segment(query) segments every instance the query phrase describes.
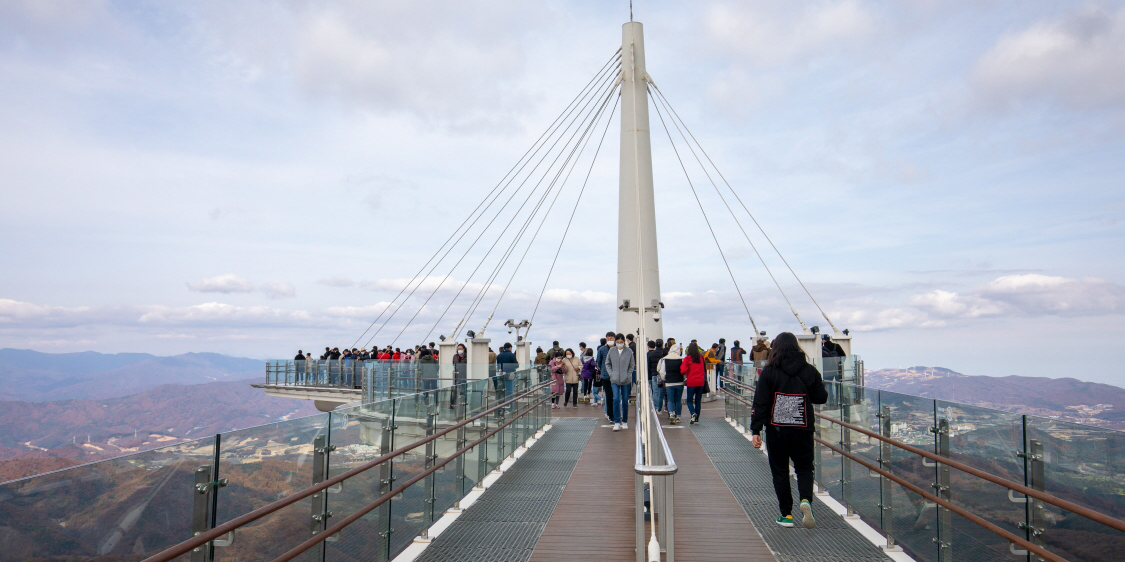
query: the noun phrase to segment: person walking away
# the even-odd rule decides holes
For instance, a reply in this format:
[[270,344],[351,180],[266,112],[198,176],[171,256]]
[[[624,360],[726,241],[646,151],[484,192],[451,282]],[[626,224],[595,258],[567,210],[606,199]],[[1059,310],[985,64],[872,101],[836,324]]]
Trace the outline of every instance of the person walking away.
[[548,351],[548,357],[552,359],[562,354],[563,354],[563,350],[560,346],[558,341],[552,341],[552,347]]
[[684,382],[686,389],[688,411],[691,416],[690,423],[695,425],[699,422],[703,392],[706,382],[706,372],[704,356],[697,343],[693,341],[688,347],[686,357],[682,359],[680,370],[685,377]]
[[573,350],[569,348],[565,350],[563,361],[565,369],[564,377],[565,391],[563,402],[564,409],[571,401],[573,395],[573,408],[578,408],[579,391],[580,373],[582,369],[582,363],[575,355]]
[[727,348],[725,338],[720,338],[717,345],[716,356],[717,362],[715,366],[715,386],[716,392],[723,387],[723,382],[722,378],[726,373],[726,360]]
[[[580,400],[584,403],[589,403],[590,394],[587,379],[580,377]],[[578,351],[576,356],[583,365],[587,359],[587,354],[588,348],[585,342],[580,342]]]
[[455,409],[458,394],[462,389],[461,385],[466,382],[467,360],[467,352],[466,347],[462,344],[458,343],[452,360],[453,366],[453,386],[451,392],[450,408]]
[[582,368],[580,374],[582,381],[582,388],[589,405],[593,406],[597,406],[596,394],[591,394],[591,389],[597,389],[594,383],[597,376],[597,367],[592,348],[588,348],[582,358]]
[[[652,393],[654,409],[658,412],[662,409],[664,400],[663,381],[661,376],[658,371],[659,363],[663,356],[663,351],[659,349],[656,341],[649,341],[647,345],[648,349],[646,366],[648,383]],[[638,412],[638,416],[642,415]]]
[[305,355],[303,350],[299,350],[294,358],[295,370],[295,383],[299,384],[303,382],[305,370]]
[[612,390],[612,383],[610,382],[609,375],[604,363],[610,349],[614,346],[615,336],[614,332],[607,332],[606,338],[602,339],[602,344],[599,348],[596,357],[599,375],[599,380],[602,387],[602,401],[605,407],[605,413],[608,421],[613,422],[614,416],[614,412]]
[[[633,334],[629,333],[631,334],[626,334],[626,339],[627,345],[633,354],[634,359],[637,355],[637,349]],[[630,376],[632,385],[636,385],[637,381],[635,367]]]
[[[422,387],[424,391],[436,391],[438,388],[439,369],[438,360],[434,358],[427,348],[422,350],[418,360],[420,375],[422,383]],[[431,395],[436,404],[436,393],[426,393],[426,399],[428,404],[431,399]]]
[[615,337],[615,346],[608,351],[605,360],[605,365],[612,385],[614,408],[614,430],[627,429],[629,398],[632,384],[631,377],[635,370],[636,362],[632,351],[625,344],[625,336],[619,332]]
[[[515,379],[518,368],[518,360],[512,350],[512,344],[509,342],[504,344],[500,353],[496,355],[495,362],[498,366],[499,371],[498,375],[499,383],[502,387],[504,392],[503,401],[512,398],[515,394]],[[514,410],[515,404],[509,405],[509,410]]]
[[552,391],[551,402],[551,409],[559,409],[559,399],[565,389],[565,382],[564,380],[566,369],[563,363],[564,358],[561,353],[552,358],[548,365],[552,380],[551,393]]
[[784,527],[794,527],[794,519],[792,515],[793,500],[790,482],[790,460],[796,472],[803,526],[810,529],[816,526],[812,510],[814,471],[814,425],[813,404],[824,404],[829,398],[819,371],[811,364],[792,333],[783,332],[774,339],[767,361],[756,385],[751,416],[751,429],[753,445],[759,449],[762,445],[762,430],[766,433],[765,442],[780,514],[775,522]]
[[536,351],[536,355],[533,361],[538,374],[537,381],[540,382],[547,380],[548,376],[547,365],[549,361],[547,354],[543,351],[542,347],[537,347]]
[[685,378],[681,371],[682,360],[681,347],[672,340],[672,344],[668,347],[667,352],[663,360],[665,372],[664,387],[669,415],[669,420],[672,425],[680,424],[680,417],[682,410],[682,400]]
[[756,370],[755,374],[760,375],[768,358],[770,347],[766,337],[758,337],[756,342],[750,353],[753,366]]
[[842,363],[845,357],[845,353],[842,347],[837,343],[832,341],[827,333],[822,336],[822,350],[824,379],[827,381],[839,382],[842,369]]
[[733,378],[737,379],[738,382],[743,382],[742,378],[743,374],[743,365],[746,355],[746,350],[740,347],[740,340],[735,340],[730,351],[730,360],[733,365],[734,372],[727,375],[730,376],[733,374]]

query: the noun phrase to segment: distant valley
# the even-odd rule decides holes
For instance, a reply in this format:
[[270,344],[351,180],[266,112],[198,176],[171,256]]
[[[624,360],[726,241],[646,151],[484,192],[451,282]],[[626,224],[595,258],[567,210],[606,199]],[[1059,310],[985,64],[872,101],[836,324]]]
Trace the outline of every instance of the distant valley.
[[867,386],[905,394],[973,405],[1024,414],[1055,418],[1066,421],[1125,431],[1125,389],[1116,386],[1082,381],[1072,378],[1054,378],[1015,376],[997,377],[965,375],[945,368],[917,366],[903,369],[882,369],[865,373]]
[[247,379],[264,373],[264,361],[227,356],[214,353],[194,353],[165,357],[137,353],[105,354],[91,352],[56,354],[6,348],[0,350],[0,400],[47,401],[70,399],[107,398],[127,396],[165,384],[190,384]]
[[262,381],[263,361],[198,352],[168,358],[144,354],[48,354],[25,350],[4,349],[0,351],[0,482],[12,479],[228,431],[317,413],[311,402],[269,397],[249,384]]

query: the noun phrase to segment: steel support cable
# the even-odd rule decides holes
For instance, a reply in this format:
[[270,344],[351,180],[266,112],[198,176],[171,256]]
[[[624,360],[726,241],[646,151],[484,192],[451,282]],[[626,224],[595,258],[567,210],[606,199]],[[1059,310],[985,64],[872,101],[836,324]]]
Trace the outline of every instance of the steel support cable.
[[[500,190],[503,192],[511,182],[510,179],[505,185],[505,179],[506,179],[515,172],[517,175],[521,169],[520,163],[529,158],[529,153],[533,158],[534,156],[533,150],[538,151],[537,147],[541,147],[546,142],[544,138],[549,139],[553,134],[552,130],[559,121],[565,119],[569,109],[579,101],[584,95],[587,89],[591,87],[605,71],[607,67],[612,65],[615,61],[619,60],[620,48],[603,66],[595,75],[583,88],[579,93],[551,124],[548,127],[524,154],[490,191],[477,206],[455,230],[451,234],[441,246],[435,252],[404,287],[387,305],[379,315],[364,331],[351,346],[355,347],[358,343],[382,317],[405,291],[409,288],[430,263],[445,247],[470,220],[499,187],[500,189],[503,184],[504,188]],[[471,223],[469,226],[470,230],[472,226]],[[492,206],[490,202],[488,206]],[[474,220],[472,224],[476,224]],[[422,284],[420,280],[418,284]],[[484,210],[480,212],[483,214]],[[371,339],[375,338],[373,335]]]
[[[513,191],[512,196],[506,199],[504,203],[489,222],[473,241],[465,250],[461,257],[450,271],[450,275],[464,259],[480,239],[488,230],[503,211],[514,198],[515,194],[519,193],[526,184],[528,179],[532,177],[531,175],[551,153],[565,134],[565,131],[569,130],[572,125],[578,121],[577,114],[565,128],[559,129],[563,132],[552,144],[531,170],[528,171],[528,174],[515,190]],[[375,337],[397,313],[421,286],[422,282],[420,281],[406,298],[398,306],[373,335],[368,339],[368,345]],[[579,114],[582,113],[592,100],[600,96],[600,92],[604,90],[608,78],[612,77],[612,68],[610,73],[604,75],[597,88],[598,95],[592,97],[588,95],[584,98],[586,101],[583,105],[583,109],[579,110]],[[455,245],[468,234],[469,230],[465,230],[455,243],[447,249],[445,255],[436,263],[422,280],[423,281],[431,274],[452,250]],[[426,302],[443,286],[448,276],[442,278],[438,286],[430,295]],[[503,194],[503,190],[499,193],[497,193],[493,200],[485,210],[486,210]],[[513,176],[509,181],[509,185],[523,170],[526,166],[526,162],[523,167],[520,168],[520,172],[517,172],[517,176]],[[478,217],[478,221],[484,215],[484,210]],[[526,197],[529,199],[534,191]]]
[[[442,430],[396,449],[340,474],[251,511],[147,557],[141,562],[168,562],[230,532],[315,494],[321,492],[346,480],[438,439],[491,414],[548,386],[549,382],[535,385],[524,392]],[[448,458],[453,459],[482,442],[482,438]],[[531,412],[533,408],[528,408],[519,416],[515,416],[509,423]],[[383,494],[382,498],[389,499],[398,494]],[[334,532],[317,535],[325,538],[330,537]],[[548,398],[544,397],[535,404],[537,405]],[[495,433],[491,433],[485,437],[490,437]]]
[[[460,321],[454,331],[454,338],[458,335],[460,328],[468,324],[468,321],[476,311],[491,287],[491,283],[499,276],[500,271],[512,254],[543,203],[569,165],[572,172],[578,161],[575,157],[576,151],[579,157],[589,140],[589,133],[596,122],[599,121],[604,109],[615,90],[613,86],[606,94],[598,109],[590,120],[586,121],[586,125],[581,135],[570,149],[567,157],[560,166],[548,185],[548,189],[544,194],[534,212],[523,224],[501,261],[493,270],[489,278],[489,283],[484,285],[473,300]],[[566,179],[555,192],[555,196],[540,222],[540,226],[536,230],[536,236],[565,186]],[[530,247],[529,243],[524,255]],[[534,242],[534,235],[530,242]]]
[[[453,337],[456,338],[459,333],[461,328],[465,326],[480,304],[490,288],[492,283],[499,274],[502,267],[510,257],[524,233],[530,225],[535,214],[531,214],[528,218],[513,241],[501,262],[497,264],[489,278],[489,281],[481,289],[453,331]],[[581,147],[583,151],[590,138],[589,133],[592,128],[600,119],[606,105],[616,89],[614,85],[607,93],[603,101],[592,120],[588,121],[586,128],[579,139],[571,150],[570,153],[552,180],[548,188],[536,209],[536,213],[549,192],[558,181],[559,177],[569,163],[573,160],[574,164],[571,167],[571,173],[576,165],[578,160],[574,157],[576,151]],[[547,211],[544,215],[536,232],[524,252],[524,258],[546,220],[547,215],[553,207],[566,183],[570,175],[568,172],[567,177],[559,187],[553,200]],[[519,265],[517,265],[513,275],[518,271]],[[438,319],[438,324],[444,316],[444,312],[442,317]],[[436,329],[437,323],[431,330]],[[581,151],[577,152],[580,158]],[[520,264],[524,261],[521,257]],[[504,287],[506,292],[507,286]]]
[[[657,92],[656,101],[665,107],[670,119],[706,176],[730,214],[748,242],[769,276],[781,294],[803,330],[807,331],[807,327],[799,315],[791,301],[781,286],[756,246],[749,236],[735,212],[729,204],[693,147],[691,142],[683,132],[688,128],[679,118],[678,114],[674,115],[672,108],[665,97]],[[683,130],[679,125],[683,123]]]
[[[432,332],[444,317],[448,311],[460,296],[469,281],[475,276],[481,265],[483,265],[484,261],[503,237],[503,232],[501,232],[488,251],[466,281],[466,284],[461,287],[442,313],[439,318],[426,337]],[[553,188],[554,182],[552,182],[544,192],[534,209],[525,221],[525,225],[520,230],[510,245],[506,255],[510,255],[516,245],[526,229],[528,225],[535,215],[545,199]],[[579,129],[576,128],[570,139],[568,139],[555,159],[544,171],[544,174],[536,184],[529,196],[528,201],[543,182],[546,177],[555,166],[562,154],[566,152],[566,148],[569,147],[574,139],[574,135],[578,134]],[[495,277],[498,269],[502,264],[502,261],[493,270],[494,273],[489,277],[489,281],[482,286],[481,291],[478,291],[478,299],[482,292],[485,291]],[[457,328],[455,328],[453,336],[456,337],[456,334],[467,318],[463,315],[461,322],[458,323]],[[609,96],[615,87],[611,85],[608,90],[602,90],[607,93],[599,97]],[[520,210],[525,206],[527,201],[526,200],[517,212],[515,216],[518,216]],[[399,338],[406,329],[405,326],[402,333],[400,331]],[[585,123],[587,122],[586,118],[583,118],[582,122]],[[415,313],[415,318],[420,311],[420,310]],[[583,131],[583,138],[586,133]],[[580,137],[578,142],[582,142]],[[411,323],[415,319],[411,318]],[[594,112],[591,108],[591,114]],[[590,106],[594,108],[598,106]],[[473,302],[477,302],[475,298]],[[573,150],[571,152],[573,155]],[[569,156],[567,161],[569,161]]]
[[619,103],[619,98],[615,102],[607,120],[606,127],[603,131],[601,139],[592,159],[577,200],[576,201],[566,228],[563,234],[550,267],[534,309],[529,321],[529,325],[525,332],[525,336],[529,333],[532,326],[534,326],[534,319],[538,308],[545,293],[546,287],[552,274],[561,251],[562,247],[576,214],[577,209],[588,183],[594,165],[604,142],[609,126],[612,122],[612,117],[616,110]]
[[[1047,560],[1054,562],[1069,562],[1064,558],[982,518],[971,512],[933,494],[903,479],[880,467],[866,461],[821,438],[814,435],[812,439],[829,449],[902,486],[906,489],[922,497],[927,501],[941,506],[979,526]],[[722,391],[728,396],[748,406],[754,406],[749,402],[724,387]],[[723,377],[728,383],[732,381]],[[944,457],[941,462],[946,463]]]
[[[469,229],[466,229],[454,244],[448,248],[442,258],[438,260],[427,274],[411,291],[411,292],[398,306],[387,319],[383,323],[375,333],[368,339],[368,345],[374,338],[386,325],[397,313],[405,304],[406,301],[409,300],[421,285],[424,280],[429,277],[438,266],[449,254],[452,250],[454,246],[460,242],[469,231]],[[556,127],[555,131],[564,131],[560,136],[551,146],[544,155],[528,173],[528,177],[524,179],[517,188],[513,194],[518,193],[526,183],[527,179],[529,178],[531,173],[534,172],[546,157],[554,148],[565,133],[566,130],[569,130],[570,125],[567,125],[567,127],[560,129]],[[478,215],[477,220],[483,217],[485,211],[492,206],[495,202],[511,184],[519,174],[523,172],[525,167],[526,169],[527,163],[531,161],[529,158],[510,179],[501,192],[496,194],[496,195],[485,209],[481,211],[480,215]],[[608,73],[604,72],[605,67],[603,65],[603,70],[600,74],[601,78],[598,82],[599,82],[595,89],[590,91],[592,92],[599,91],[604,85],[607,78],[612,76],[614,68],[610,68]],[[574,106],[569,110],[564,110],[564,123],[566,118],[573,114],[574,110],[583,105],[582,103],[578,103],[577,105],[571,104]],[[536,153],[537,154],[542,147],[546,145],[546,140],[539,146],[540,147],[535,149],[535,153],[531,154],[533,158]],[[470,251],[475,244],[478,239],[479,241],[479,234],[478,237],[469,248],[465,250],[466,255]],[[587,92],[586,96],[581,96],[580,95],[581,99],[585,99],[590,95]],[[554,136],[554,132],[553,131],[547,140]],[[440,288],[441,284],[444,284],[445,279],[443,278],[439,287]],[[505,208],[507,203],[510,199],[505,202]],[[487,225],[491,227],[491,222]],[[598,80],[597,76],[594,80]],[[474,226],[477,221],[474,221]],[[504,210],[502,206],[501,211]],[[581,102],[580,99],[577,101]],[[485,228],[486,231],[488,227]],[[558,122],[558,119],[555,120]],[[561,124],[558,126],[561,127]]]
[[[511,202],[513,200],[509,198],[474,240],[450,270],[450,274],[442,278],[442,279],[395,338],[392,344],[398,340],[409,327],[432,298],[441,288],[460,264],[467,257],[469,252],[491,227]],[[513,215],[513,219],[520,214],[520,213],[545,179],[546,175],[554,166],[578,133],[578,129],[575,129],[560,151],[555,157],[545,170],[544,174],[535,185]],[[464,282],[451,302],[450,306],[454,303],[477,272],[502,238],[504,234],[502,229],[498,234],[496,239],[487,251],[468,278]],[[586,107],[591,107],[590,103],[604,95],[602,92],[606,91],[606,87],[602,87],[599,91],[599,95],[595,98],[591,98],[587,100]],[[514,193],[518,193],[531,177],[529,172],[529,175],[521,184]],[[532,171],[533,172],[542,163],[542,159]],[[571,124],[579,123],[579,119],[575,119]],[[550,151],[544,155],[544,161],[550,153]],[[581,122],[585,122],[586,117],[582,117]],[[587,112],[585,106],[582,111]],[[552,151],[555,145],[552,145]],[[612,88],[611,84],[608,88]]]
[[739,288],[737,281],[721,247],[721,246],[692,182],[677,148],[667,127],[662,113],[658,105],[654,104],[656,110],[659,118],[664,127],[673,149],[684,172],[692,192],[704,218],[710,232],[738,294],[750,321],[755,334],[759,333],[756,324],[751,315],[744,297]]
[[[503,289],[480,332],[483,334],[498,308],[508,289],[511,285],[515,277],[526,258],[529,251],[550,214],[579,162],[581,157],[593,136],[589,135],[586,137],[574,158],[569,170],[564,178],[551,203],[544,214],[540,223],[527,246],[525,248],[523,254],[513,270],[508,282],[503,287]],[[613,95],[613,91],[611,91],[598,113],[591,122],[589,127],[591,131],[596,130],[596,125],[601,119],[605,109]],[[482,300],[491,286],[489,283],[486,287],[484,295],[482,295]],[[470,315],[476,313],[476,307]],[[601,142],[599,142],[598,148],[600,151]],[[579,195],[579,201],[581,198],[581,191]],[[557,175],[554,181],[558,181]],[[568,221],[567,231],[570,225]],[[573,220],[573,213],[570,218]],[[602,139],[604,142],[604,132]],[[594,164],[592,160],[591,167]],[[583,189],[586,186],[584,182]],[[505,262],[509,259],[506,257]],[[594,157],[596,158],[596,152]]]
[[[772,247],[817,308],[822,315],[832,328],[835,333],[839,333],[839,331],[791,266],[769,236],[725,177],[718,168],[699,142],[688,128],[688,133],[723,181],[750,218]],[[654,83],[653,86],[663,99],[664,95]]]

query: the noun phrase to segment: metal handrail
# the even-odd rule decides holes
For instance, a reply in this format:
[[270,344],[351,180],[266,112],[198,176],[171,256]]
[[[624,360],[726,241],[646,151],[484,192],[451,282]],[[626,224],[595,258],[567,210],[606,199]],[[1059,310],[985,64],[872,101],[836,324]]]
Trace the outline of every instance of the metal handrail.
[[[1125,531],[1125,522],[1049,494],[1033,489],[942,456],[900,442],[863,428],[814,411],[817,417],[884,442],[903,450],[935,461],[974,476],[1005,487],[1118,530]],[[1042,558],[1057,562],[1067,562],[1063,558],[968,511],[930,493],[857,456],[850,453],[815,435],[814,441],[923,497],[928,501],[946,508],[955,513]],[[728,390],[723,389],[727,396],[752,407],[752,403]],[[753,390],[747,385],[727,379],[736,386]]]
[[655,423],[656,431],[666,464],[658,465],[648,465],[644,459],[643,438],[641,423],[638,423],[635,431],[636,439],[635,464],[634,469],[636,474],[647,475],[670,475],[678,472],[678,467],[675,461],[659,422],[659,418],[654,407],[648,408],[648,423]]
[[[335,485],[457,430],[545,387],[551,383],[547,382],[532,387],[525,392],[478,414],[424,438],[394,450],[362,465],[231,520],[146,558],[141,562],[167,562],[249,523]],[[471,445],[458,451],[444,462],[408,481],[410,485],[416,483],[421,477],[432,473],[434,469],[442,467],[450,459],[456,458],[495,433],[494,431]],[[335,534],[338,524],[319,534],[320,540],[310,543],[309,547]],[[377,500],[376,504],[362,513],[366,513],[398,493],[392,490]],[[496,428],[497,431],[530,412],[531,407],[508,422]],[[341,523],[354,521],[355,517],[344,518]],[[536,404],[542,403],[546,397]]]
[[[828,416],[814,411],[815,416],[853,431],[858,432],[906,451],[932,460],[985,480],[1008,488],[1014,491],[1042,501],[1118,530],[1125,532],[1125,522],[1082,506],[972,467],[943,456],[897,441],[866,429]],[[745,385],[735,382],[738,387],[750,388]]]

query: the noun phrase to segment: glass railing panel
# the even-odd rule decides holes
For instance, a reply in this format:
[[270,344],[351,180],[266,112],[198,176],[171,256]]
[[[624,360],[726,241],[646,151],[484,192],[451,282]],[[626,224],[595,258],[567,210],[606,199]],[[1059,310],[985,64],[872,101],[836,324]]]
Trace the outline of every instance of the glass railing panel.
[[[392,557],[402,551],[421,531],[429,526],[427,519],[427,500],[432,489],[426,489],[433,484],[431,480],[424,479],[396,495],[391,502],[389,526],[392,530],[389,543],[389,550]],[[448,399],[442,404],[440,391],[429,391],[395,399],[395,412],[394,421],[396,446],[401,447],[423,439],[436,432],[436,422],[439,409],[443,406],[448,406]],[[427,457],[435,454],[434,445],[426,444],[417,447],[395,458],[393,468],[394,486],[398,487],[422,473],[430,466]]]
[[[817,481],[834,497],[839,499],[843,497],[842,479],[843,475],[842,471],[843,465],[842,456],[835,452],[818,444],[814,451],[814,459]],[[840,406],[841,392],[840,383],[824,381],[829,397],[827,404],[814,406],[814,410],[836,419],[843,419]],[[842,430],[840,426],[818,419],[818,432],[821,438],[833,444],[838,444],[842,439]]]
[[[433,480],[433,491],[434,497],[433,508],[430,513],[433,519],[425,523],[429,525],[469,491],[463,488],[462,478],[464,465],[462,459],[458,458],[449,462],[435,473]],[[438,408],[435,423],[438,431],[444,430],[469,417],[463,410],[455,406],[452,410],[450,406],[454,388],[441,389],[438,393]],[[433,454],[435,458],[433,463],[438,464],[445,461],[454,455],[458,449],[464,445],[465,432],[454,430],[436,441]]]
[[[948,427],[949,456],[953,460],[1020,484],[1024,483],[1024,462],[1021,456],[1024,436],[1022,415],[942,401],[936,401],[938,428]],[[953,503],[983,517],[1018,536],[1025,536],[1020,524],[1026,521],[1025,505],[1011,502],[1008,498],[1008,488],[989,482],[955,469],[949,469],[950,498]],[[950,513],[951,533],[949,537],[954,558],[977,559],[998,559],[1010,556],[1007,541],[991,532],[955,514]]]
[[[1113,517],[1125,520],[1125,433],[1027,415],[1027,450],[1030,455],[1042,455],[1041,461],[1029,457],[1029,486]],[[1089,560],[1104,559],[1107,552],[1125,553],[1125,534],[1050,505],[1033,500],[1030,512],[1032,525],[1043,530],[1041,538],[1049,550],[1069,560]],[[1042,471],[1042,479],[1038,478],[1038,471]]]
[[[882,524],[882,480],[879,474],[855,462],[845,458],[842,462],[842,499],[844,504],[848,505],[864,519],[877,527]],[[843,421],[879,434],[881,422],[879,416],[879,391],[842,383],[840,388],[842,401],[841,413]],[[844,430],[845,442],[853,455],[875,466],[879,466],[881,454],[881,442],[860,432]]]
[[[327,477],[333,477],[368,463],[393,450],[398,444],[392,430],[394,401],[383,401],[346,409],[339,409],[331,413],[332,422]],[[375,509],[323,543],[327,560],[379,559],[379,549],[386,549],[383,539],[388,528],[390,505],[385,505]],[[320,529],[331,525],[378,500],[394,482],[387,482],[391,475],[392,464],[388,462],[350,478],[339,485],[328,489],[325,509],[333,514]]]
[[[322,442],[327,442],[329,414],[322,414],[226,433],[221,436],[218,477],[228,480],[228,485],[220,489],[218,496],[217,523],[221,524],[272,502],[305,489],[314,484],[314,447],[319,436]],[[222,550],[223,558],[262,559],[277,557],[311,536],[312,499],[306,498],[238,529],[234,544]]]
[[139,559],[191,538],[195,497],[196,471],[200,466],[212,467],[215,438],[211,437],[0,484],[0,513],[3,517],[3,553],[0,558],[7,560],[72,560],[103,557],[107,559]]
[[[937,537],[937,520],[935,507],[921,496],[893,482],[889,487],[889,504],[884,495],[884,503],[889,506],[890,530],[896,542],[911,553],[916,560],[938,560],[938,548],[934,541]],[[880,402],[890,414],[891,437],[896,440],[929,451],[935,451],[935,439],[931,430],[935,425],[935,400],[880,390]],[[932,486],[936,481],[936,468],[923,465],[921,457],[892,446],[889,472],[926,491],[933,490]]]

